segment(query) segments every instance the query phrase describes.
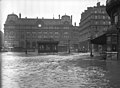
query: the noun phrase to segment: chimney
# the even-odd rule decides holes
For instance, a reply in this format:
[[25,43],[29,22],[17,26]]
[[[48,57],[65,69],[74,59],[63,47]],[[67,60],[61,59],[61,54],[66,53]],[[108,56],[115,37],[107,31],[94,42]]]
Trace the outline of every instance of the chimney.
[[59,14],[59,18],[60,20],[60,16]]
[[76,22],[74,24],[76,27]]
[[99,3],[98,1],[97,6],[100,7],[100,2]]
[[53,15],[53,20],[54,18],[54,13]]
[[71,24],[72,22],[72,14],[71,16]]
[[19,18],[21,18],[21,13],[19,13]]

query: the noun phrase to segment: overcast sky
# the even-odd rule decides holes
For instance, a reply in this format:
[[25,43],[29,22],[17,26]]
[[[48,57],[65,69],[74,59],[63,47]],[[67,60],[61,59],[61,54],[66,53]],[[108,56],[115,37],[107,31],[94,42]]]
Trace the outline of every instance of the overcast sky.
[[87,9],[87,7],[96,6],[96,4],[98,1],[101,2],[101,5],[106,4],[106,0],[1,0],[1,6],[2,10],[1,8],[2,21],[1,24],[2,22],[2,27],[3,29],[3,24],[4,24],[8,14],[9,14],[13,13],[19,15],[17,14],[21,13],[22,18],[28,17],[29,18],[38,18],[36,17],[40,18],[44,17],[45,18],[53,18],[54,15],[54,18],[58,19],[58,15],[60,14],[60,16],[65,15],[65,14],[68,15],[73,15],[73,25],[75,21],[76,22],[78,26],[79,25],[81,14],[83,11]]

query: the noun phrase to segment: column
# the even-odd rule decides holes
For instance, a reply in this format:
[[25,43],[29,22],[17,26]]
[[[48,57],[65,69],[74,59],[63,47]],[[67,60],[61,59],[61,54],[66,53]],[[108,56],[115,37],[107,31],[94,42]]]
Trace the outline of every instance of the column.
[[119,27],[118,38],[118,55],[117,59],[120,60],[120,29]]
[[56,52],[58,52],[58,45],[56,43]]
[[118,55],[117,59],[120,60],[120,6],[118,9],[118,22],[117,26],[118,28],[117,27],[118,31]]

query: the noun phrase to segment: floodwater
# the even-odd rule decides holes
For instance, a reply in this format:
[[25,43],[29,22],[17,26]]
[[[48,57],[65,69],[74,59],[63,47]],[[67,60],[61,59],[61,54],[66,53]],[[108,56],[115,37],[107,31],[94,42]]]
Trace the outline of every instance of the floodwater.
[[1,54],[2,60],[2,88],[120,88],[120,76],[119,78],[120,72],[120,62],[116,61],[107,61],[95,59],[90,59],[86,56],[82,54],[70,55],[65,56],[63,55],[49,55],[31,56],[27,56],[18,54],[10,53],[3,53]]

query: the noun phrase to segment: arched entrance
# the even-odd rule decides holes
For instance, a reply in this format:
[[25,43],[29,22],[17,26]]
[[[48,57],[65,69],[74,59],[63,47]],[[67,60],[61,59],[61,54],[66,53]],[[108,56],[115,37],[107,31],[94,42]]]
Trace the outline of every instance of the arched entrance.
[[37,42],[38,46],[38,53],[45,53],[58,52],[58,43],[60,42],[56,41],[39,41]]

